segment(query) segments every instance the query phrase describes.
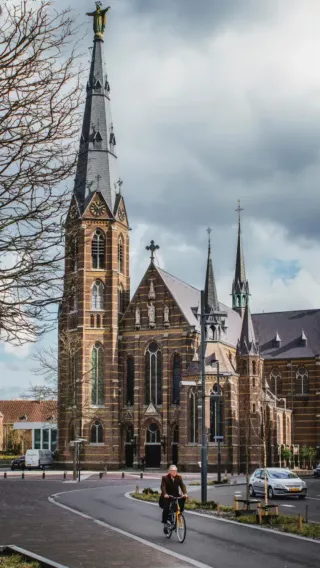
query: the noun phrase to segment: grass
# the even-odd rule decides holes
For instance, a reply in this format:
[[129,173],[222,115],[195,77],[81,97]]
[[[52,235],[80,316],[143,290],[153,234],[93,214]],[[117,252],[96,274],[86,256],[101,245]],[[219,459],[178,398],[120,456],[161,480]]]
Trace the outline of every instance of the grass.
[[40,564],[37,562],[31,562],[31,563],[24,560],[20,555],[4,556],[0,554],[0,567],[3,568],[40,568]]
[[2,460],[6,461],[15,459],[19,457],[18,455],[14,455],[6,454],[8,455],[3,454],[1,455],[0,456],[0,463]]
[[[279,515],[278,517],[270,518],[268,524],[263,523],[263,526],[277,529],[280,531],[316,539],[320,539],[320,523],[314,523],[306,524],[303,520],[302,528],[300,531],[298,527],[298,517],[290,515]],[[233,514],[234,510],[232,506],[227,506],[219,505],[220,513],[240,523],[250,525],[257,525],[256,515],[242,515],[237,517]],[[185,510],[196,511],[205,511],[216,512],[218,504],[214,501],[209,501],[203,505],[200,500],[192,499],[188,499],[185,504]],[[143,493],[133,493],[132,496],[139,500],[150,502],[158,503],[160,494],[149,488],[143,490]]]
[[[214,480],[208,481],[207,486],[222,485],[230,484],[228,479],[224,479],[220,482],[222,483],[218,483],[218,481]],[[192,482],[188,485],[193,486],[199,486],[202,484],[199,482]]]

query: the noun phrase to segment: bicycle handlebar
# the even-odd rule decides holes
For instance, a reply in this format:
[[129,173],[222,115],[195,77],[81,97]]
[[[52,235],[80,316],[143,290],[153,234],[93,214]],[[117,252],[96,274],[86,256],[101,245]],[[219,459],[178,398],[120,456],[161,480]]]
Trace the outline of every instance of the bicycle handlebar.
[[186,497],[183,496],[177,496],[179,497],[176,496],[168,495],[169,498],[176,499],[181,499]]

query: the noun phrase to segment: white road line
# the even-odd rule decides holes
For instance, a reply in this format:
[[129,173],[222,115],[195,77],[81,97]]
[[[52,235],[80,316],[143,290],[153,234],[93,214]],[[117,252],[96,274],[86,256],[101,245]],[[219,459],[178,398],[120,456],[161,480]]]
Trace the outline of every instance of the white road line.
[[155,544],[149,541],[123,530],[108,524],[95,518],[80,512],[57,501],[51,497],[47,499],[53,504],[76,514],[86,519],[94,521],[96,524],[125,536],[153,549],[170,556],[187,563],[198,568],[214,568],[212,567],[185,556]]
[[295,508],[295,506],[293,505],[285,504],[281,504],[280,502],[280,506],[283,507],[291,508]]
[[320,501],[320,498],[311,497],[307,496],[307,500],[315,500]]
[[[282,537],[287,537],[310,542],[314,544],[320,544],[320,541],[294,534],[286,533],[272,529],[243,523],[239,523],[233,520],[215,517],[211,515],[206,514],[193,511],[185,511],[184,512],[189,515],[193,515],[198,516],[209,519],[212,521],[223,522],[239,526],[237,527],[248,528],[254,530],[263,531],[266,533],[270,533],[275,534]],[[125,497],[129,499],[146,505],[150,505],[159,506],[157,503],[153,503],[145,501],[140,501],[132,497],[130,492],[126,492]]]

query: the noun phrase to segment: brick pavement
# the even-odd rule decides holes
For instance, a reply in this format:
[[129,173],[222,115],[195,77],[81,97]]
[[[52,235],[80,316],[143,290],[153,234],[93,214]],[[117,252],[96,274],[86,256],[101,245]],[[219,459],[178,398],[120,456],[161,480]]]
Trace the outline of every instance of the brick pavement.
[[[119,534],[53,505],[48,502],[48,496],[63,491],[73,490],[78,486],[53,481],[49,482],[40,480],[24,482],[7,479],[0,482],[0,545],[9,544],[15,544],[40,555],[49,558],[70,568],[111,568],[115,567],[146,568],[185,568],[186,564]],[[83,482],[80,488],[93,487],[93,483]]]

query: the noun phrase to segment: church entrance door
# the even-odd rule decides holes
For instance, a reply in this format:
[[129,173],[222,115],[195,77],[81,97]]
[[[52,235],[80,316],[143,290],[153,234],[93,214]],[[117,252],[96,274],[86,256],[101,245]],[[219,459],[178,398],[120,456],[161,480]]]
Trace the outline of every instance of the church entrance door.
[[133,467],[133,460],[134,458],[133,447],[132,443],[126,443],[125,446],[125,465],[130,468]]
[[160,431],[156,423],[151,423],[148,427],[146,431],[145,456],[147,468],[160,468],[161,462],[161,450],[160,435]]

